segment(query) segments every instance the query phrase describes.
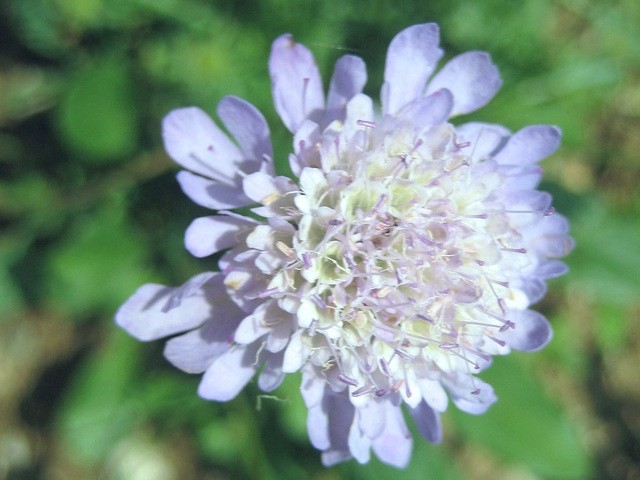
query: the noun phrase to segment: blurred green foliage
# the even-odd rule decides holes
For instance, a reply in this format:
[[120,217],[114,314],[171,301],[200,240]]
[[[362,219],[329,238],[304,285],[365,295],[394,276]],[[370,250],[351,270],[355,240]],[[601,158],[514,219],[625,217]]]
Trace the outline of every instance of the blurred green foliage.
[[[636,366],[640,360],[640,290],[637,279],[640,268],[640,28],[640,4],[634,0],[522,0],[401,2],[324,0],[6,0],[0,4],[0,175],[0,478],[168,480],[233,478],[276,479],[593,479],[640,478],[640,386]],[[334,60],[347,51],[364,57],[370,71],[366,91],[377,99],[388,41],[403,27],[426,20],[439,22],[447,57],[472,48],[489,51],[503,74],[504,87],[492,103],[468,118],[501,123],[514,130],[531,123],[557,123],[564,131],[563,149],[546,162],[545,188],[554,194],[557,209],[570,217],[577,248],[569,258],[571,274],[551,283],[548,297],[540,306],[555,326],[555,341],[542,353],[501,358],[483,376],[494,385],[500,400],[486,415],[475,417],[453,411],[444,415],[445,437],[442,446],[429,445],[416,434],[413,459],[407,471],[395,471],[374,460],[364,467],[352,462],[325,470],[305,434],[305,408],[299,394],[299,379],[291,375],[274,396],[264,396],[253,386],[229,404],[212,404],[196,397],[197,379],[170,368],[162,359],[160,342],[143,346],[116,329],[111,317],[118,306],[143,282],[181,283],[195,273],[214,266],[212,259],[194,260],[182,248],[182,233],[193,217],[207,213],[184,198],[174,180],[175,169],[161,151],[160,120],[172,108],[193,104],[213,113],[217,102],[227,93],[242,96],[262,110],[271,125],[278,166],[284,173],[291,139],[273,111],[266,63],[272,39],[287,31],[312,49],[327,80]]]

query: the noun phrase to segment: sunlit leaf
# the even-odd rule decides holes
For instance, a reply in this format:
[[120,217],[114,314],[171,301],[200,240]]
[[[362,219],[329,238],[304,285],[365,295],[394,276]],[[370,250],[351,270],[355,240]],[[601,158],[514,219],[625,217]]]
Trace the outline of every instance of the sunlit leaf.
[[484,415],[472,416],[453,409],[451,415],[457,429],[465,438],[478,444],[481,448],[489,450],[499,458],[517,465],[524,465],[536,473],[556,479],[577,480],[588,478],[590,470],[589,458],[580,441],[576,427],[570,422],[557,403],[548,398],[543,392],[543,387],[518,359],[513,356],[504,358],[497,358],[492,366],[483,374],[483,378],[493,386],[499,399]]

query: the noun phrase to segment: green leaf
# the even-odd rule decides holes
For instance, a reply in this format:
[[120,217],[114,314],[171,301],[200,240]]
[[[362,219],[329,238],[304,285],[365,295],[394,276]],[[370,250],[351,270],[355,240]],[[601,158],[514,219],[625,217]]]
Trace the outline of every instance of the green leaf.
[[140,236],[123,218],[123,207],[120,201],[112,201],[91,215],[78,220],[68,232],[68,236],[53,249],[50,255],[48,274],[49,279],[47,297],[49,303],[58,308],[82,318],[95,311],[114,312],[120,304],[142,284],[149,280],[150,267],[145,264],[146,255],[145,246]]
[[536,473],[556,479],[578,479],[588,478],[591,468],[588,456],[580,444],[575,425],[570,423],[557,403],[552,401],[544,395],[542,386],[514,355],[495,359],[493,364],[482,377],[494,387],[499,399],[485,415],[473,416],[453,409],[451,415],[458,430],[464,437],[481,445],[506,461],[526,466]]
[[127,400],[127,393],[132,387],[138,366],[139,345],[125,334],[114,328],[109,328],[111,334],[105,344],[85,362],[66,394],[56,424],[56,429],[66,445],[78,460],[85,463],[94,463],[105,457],[116,442],[129,431],[139,417],[135,403]]
[[592,201],[572,224],[572,233],[576,241],[576,249],[567,259],[571,272],[568,278],[573,287],[585,292],[595,299],[618,305],[629,305],[638,300],[638,286],[637,273],[640,269],[640,249],[638,249],[638,232],[640,232],[640,221],[637,215],[624,216],[616,213],[602,204]]
[[127,59],[123,55],[105,59],[84,69],[72,80],[69,88],[62,100],[57,113],[57,126],[63,140],[69,148],[84,160],[97,163],[113,162],[133,153],[136,148],[138,137],[138,116],[134,93],[134,86],[128,66]]

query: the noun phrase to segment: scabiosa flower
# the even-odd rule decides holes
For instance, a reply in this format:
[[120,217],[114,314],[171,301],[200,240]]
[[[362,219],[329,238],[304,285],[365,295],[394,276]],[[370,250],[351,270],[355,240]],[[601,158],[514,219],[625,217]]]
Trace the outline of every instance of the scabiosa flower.
[[[197,392],[205,399],[224,401],[234,398],[257,372],[260,389],[274,391],[286,373],[302,371],[301,393],[308,408],[308,436],[328,466],[352,458],[362,463],[369,461],[371,449],[385,463],[400,467],[407,465],[413,443],[404,420],[403,408],[412,416],[420,433],[433,443],[442,439],[440,416],[450,399],[458,408],[473,414],[483,413],[496,399],[492,388],[474,375],[488,366],[493,355],[541,349],[551,338],[551,327],[542,315],[528,308],[545,295],[546,279],[563,274],[567,268],[558,260],[572,248],[566,219],[552,211],[550,194],[536,190],[542,172],[537,163],[557,149],[561,132],[553,126],[529,126],[513,134],[502,126],[482,123],[450,124],[449,117],[472,112],[487,103],[501,86],[499,74],[487,53],[471,51],[453,58],[433,75],[441,55],[438,29],[434,23],[408,27],[392,40],[387,55],[380,114],[375,113],[372,100],[361,92],[367,78],[363,60],[350,54],[338,59],[325,102],[320,76],[311,52],[285,34],[273,43],[269,66],[276,110],[294,137],[289,163],[298,180],[275,175],[268,126],[257,108],[236,97],[223,98],[216,111],[235,143],[199,108],[173,110],[162,123],[166,152],[185,169],[177,175],[183,190],[194,202],[218,212],[195,220],[186,231],[185,247],[198,258],[222,252],[218,272],[201,273],[177,289],[154,284],[143,285],[117,312],[117,323],[135,337],[145,341],[181,333],[167,341],[164,355],[172,364],[190,373],[204,373]],[[233,209],[252,206],[253,216],[238,215]]]

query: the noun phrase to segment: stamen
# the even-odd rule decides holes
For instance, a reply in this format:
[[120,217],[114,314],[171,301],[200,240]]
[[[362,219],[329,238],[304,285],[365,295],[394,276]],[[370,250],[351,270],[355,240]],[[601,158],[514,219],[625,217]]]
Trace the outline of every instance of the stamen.
[[357,125],[369,128],[374,128],[376,127],[376,123],[372,121],[364,120],[359,119],[359,120],[356,121]]
[[404,360],[409,362],[415,360],[415,357],[410,355],[406,352],[403,351],[399,349],[395,349],[394,352],[396,354]]
[[503,315],[507,315],[508,311],[505,300],[502,298],[498,298],[498,304],[500,308]]
[[386,376],[391,377],[391,373],[390,373],[387,361],[383,358],[380,358],[379,361],[381,368],[383,372]]
[[323,300],[318,294],[315,294],[311,296],[311,298],[312,302],[322,310],[326,310],[328,307],[326,303]]
[[347,376],[341,373],[338,375],[338,379],[347,384],[355,387],[356,386],[358,385],[358,382],[354,379]]
[[502,333],[511,328],[515,329],[515,324],[511,321],[507,320],[503,326],[499,329],[499,332]]
[[309,253],[306,252],[302,254],[303,264],[305,269],[310,269],[312,266],[311,259]]
[[367,385],[369,386],[364,386],[354,391],[350,394],[354,397],[358,397],[372,392],[375,390],[375,387],[371,385]]
[[286,256],[290,258],[294,256],[294,250],[283,242],[281,241],[277,241],[276,244],[277,249],[281,252]]
[[268,289],[258,294],[257,298],[264,298],[269,297],[275,294],[276,293],[280,292],[280,289],[278,288],[270,288],[272,289]]
[[502,251],[516,253],[523,253],[521,254],[527,253],[527,250],[524,248],[510,248],[504,247],[500,249]]

